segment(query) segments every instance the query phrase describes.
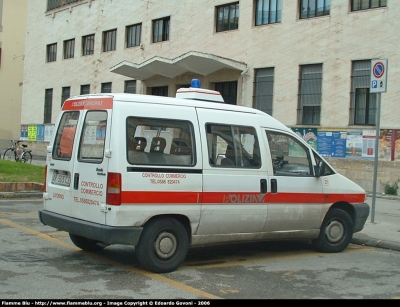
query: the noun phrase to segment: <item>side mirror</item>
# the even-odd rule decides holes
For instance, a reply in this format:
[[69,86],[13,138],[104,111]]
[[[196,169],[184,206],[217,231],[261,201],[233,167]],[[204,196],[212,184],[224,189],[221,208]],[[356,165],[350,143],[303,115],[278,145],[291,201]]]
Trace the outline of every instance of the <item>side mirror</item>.
[[316,177],[319,177],[324,175],[325,173],[325,163],[322,161],[321,161],[315,166],[314,167],[314,172]]

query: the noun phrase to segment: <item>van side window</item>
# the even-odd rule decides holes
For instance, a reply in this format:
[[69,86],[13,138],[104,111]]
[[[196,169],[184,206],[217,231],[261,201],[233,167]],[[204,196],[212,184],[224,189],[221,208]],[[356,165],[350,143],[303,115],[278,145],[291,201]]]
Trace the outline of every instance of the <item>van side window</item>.
[[237,126],[213,124],[207,124],[206,126],[208,150],[210,166],[237,168],[260,168],[261,166],[260,151],[259,144],[255,128],[246,126]]
[[270,131],[266,131],[270,151],[272,159],[274,175],[279,176],[308,176],[313,175],[312,168],[312,162],[310,156],[310,152],[308,148],[290,135]]
[[191,122],[182,120],[177,120],[153,118],[128,117],[126,123],[126,137],[127,159],[130,164],[139,165],[157,165],[180,166],[195,166],[195,155],[193,126]]
[[107,123],[107,111],[88,111],[86,114],[81,136],[79,149],[78,160],[82,162],[95,163],[101,163],[103,159],[105,142]]
[[57,130],[52,154],[52,158],[58,160],[70,160],[72,155],[73,145],[75,137],[76,131],[76,127],[78,122],[79,116],[79,112],[65,112],[62,116],[59,126]]

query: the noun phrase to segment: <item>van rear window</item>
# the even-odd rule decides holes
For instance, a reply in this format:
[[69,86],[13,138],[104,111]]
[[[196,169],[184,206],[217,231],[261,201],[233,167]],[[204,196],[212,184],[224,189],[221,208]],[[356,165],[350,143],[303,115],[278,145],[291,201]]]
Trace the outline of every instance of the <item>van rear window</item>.
[[191,166],[195,165],[195,158],[193,126],[191,122],[182,120],[174,120],[154,118],[149,118],[129,117],[126,123],[127,137],[126,141],[127,155],[127,159],[130,164],[137,165],[157,165],[180,166]]
[[81,136],[78,156],[78,160],[82,162],[97,163],[101,163],[103,159],[105,143],[107,123],[107,111],[88,111],[86,114]]
[[76,127],[78,122],[79,116],[79,112],[65,112],[62,117],[58,128],[56,134],[55,145],[53,148],[52,159],[70,160],[71,159],[76,132]]

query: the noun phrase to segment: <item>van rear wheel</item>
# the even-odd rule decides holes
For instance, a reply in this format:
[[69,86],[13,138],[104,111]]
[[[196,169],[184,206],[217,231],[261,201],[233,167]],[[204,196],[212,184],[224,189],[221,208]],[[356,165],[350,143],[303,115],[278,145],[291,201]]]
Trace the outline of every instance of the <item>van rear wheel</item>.
[[348,213],[341,209],[334,208],[328,211],[321,226],[320,231],[318,238],[312,241],[313,245],[318,251],[326,253],[333,253],[340,252],[347,248],[351,241],[353,233],[353,222],[351,218]]
[[92,252],[96,252],[104,249],[104,246],[99,245],[100,242],[90,239],[76,235],[69,233],[70,238],[71,240],[75,245],[83,250]]
[[188,234],[184,226],[178,220],[171,218],[158,218],[151,221],[145,226],[135,250],[136,257],[141,266],[145,269],[157,273],[164,273],[176,270],[183,262],[187,255],[189,244],[189,239]]

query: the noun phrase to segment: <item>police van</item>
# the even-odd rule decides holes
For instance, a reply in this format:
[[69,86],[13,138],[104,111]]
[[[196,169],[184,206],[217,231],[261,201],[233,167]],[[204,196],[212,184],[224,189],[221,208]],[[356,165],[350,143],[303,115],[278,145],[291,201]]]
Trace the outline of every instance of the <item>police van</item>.
[[225,104],[219,92],[199,88],[194,85],[177,91],[176,98],[134,94],[91,94],[72,97],[64,102],[53,137],[47,149],[46,178],[43,209],[39,211],[40,222],[69,233],[72,242],[81,249],[94,252],[113,244],[135,245],[135,254],[141,268],[158,273],[175,271],[183,262],[190,247],[231,242],[281,240],[310,240],[317,251],[331,253],[340,252],[348,246],[354,233],[362,230],[370,211],[365,192],[360,186],[339,174],[297,134],[274,118],[256,109]]

